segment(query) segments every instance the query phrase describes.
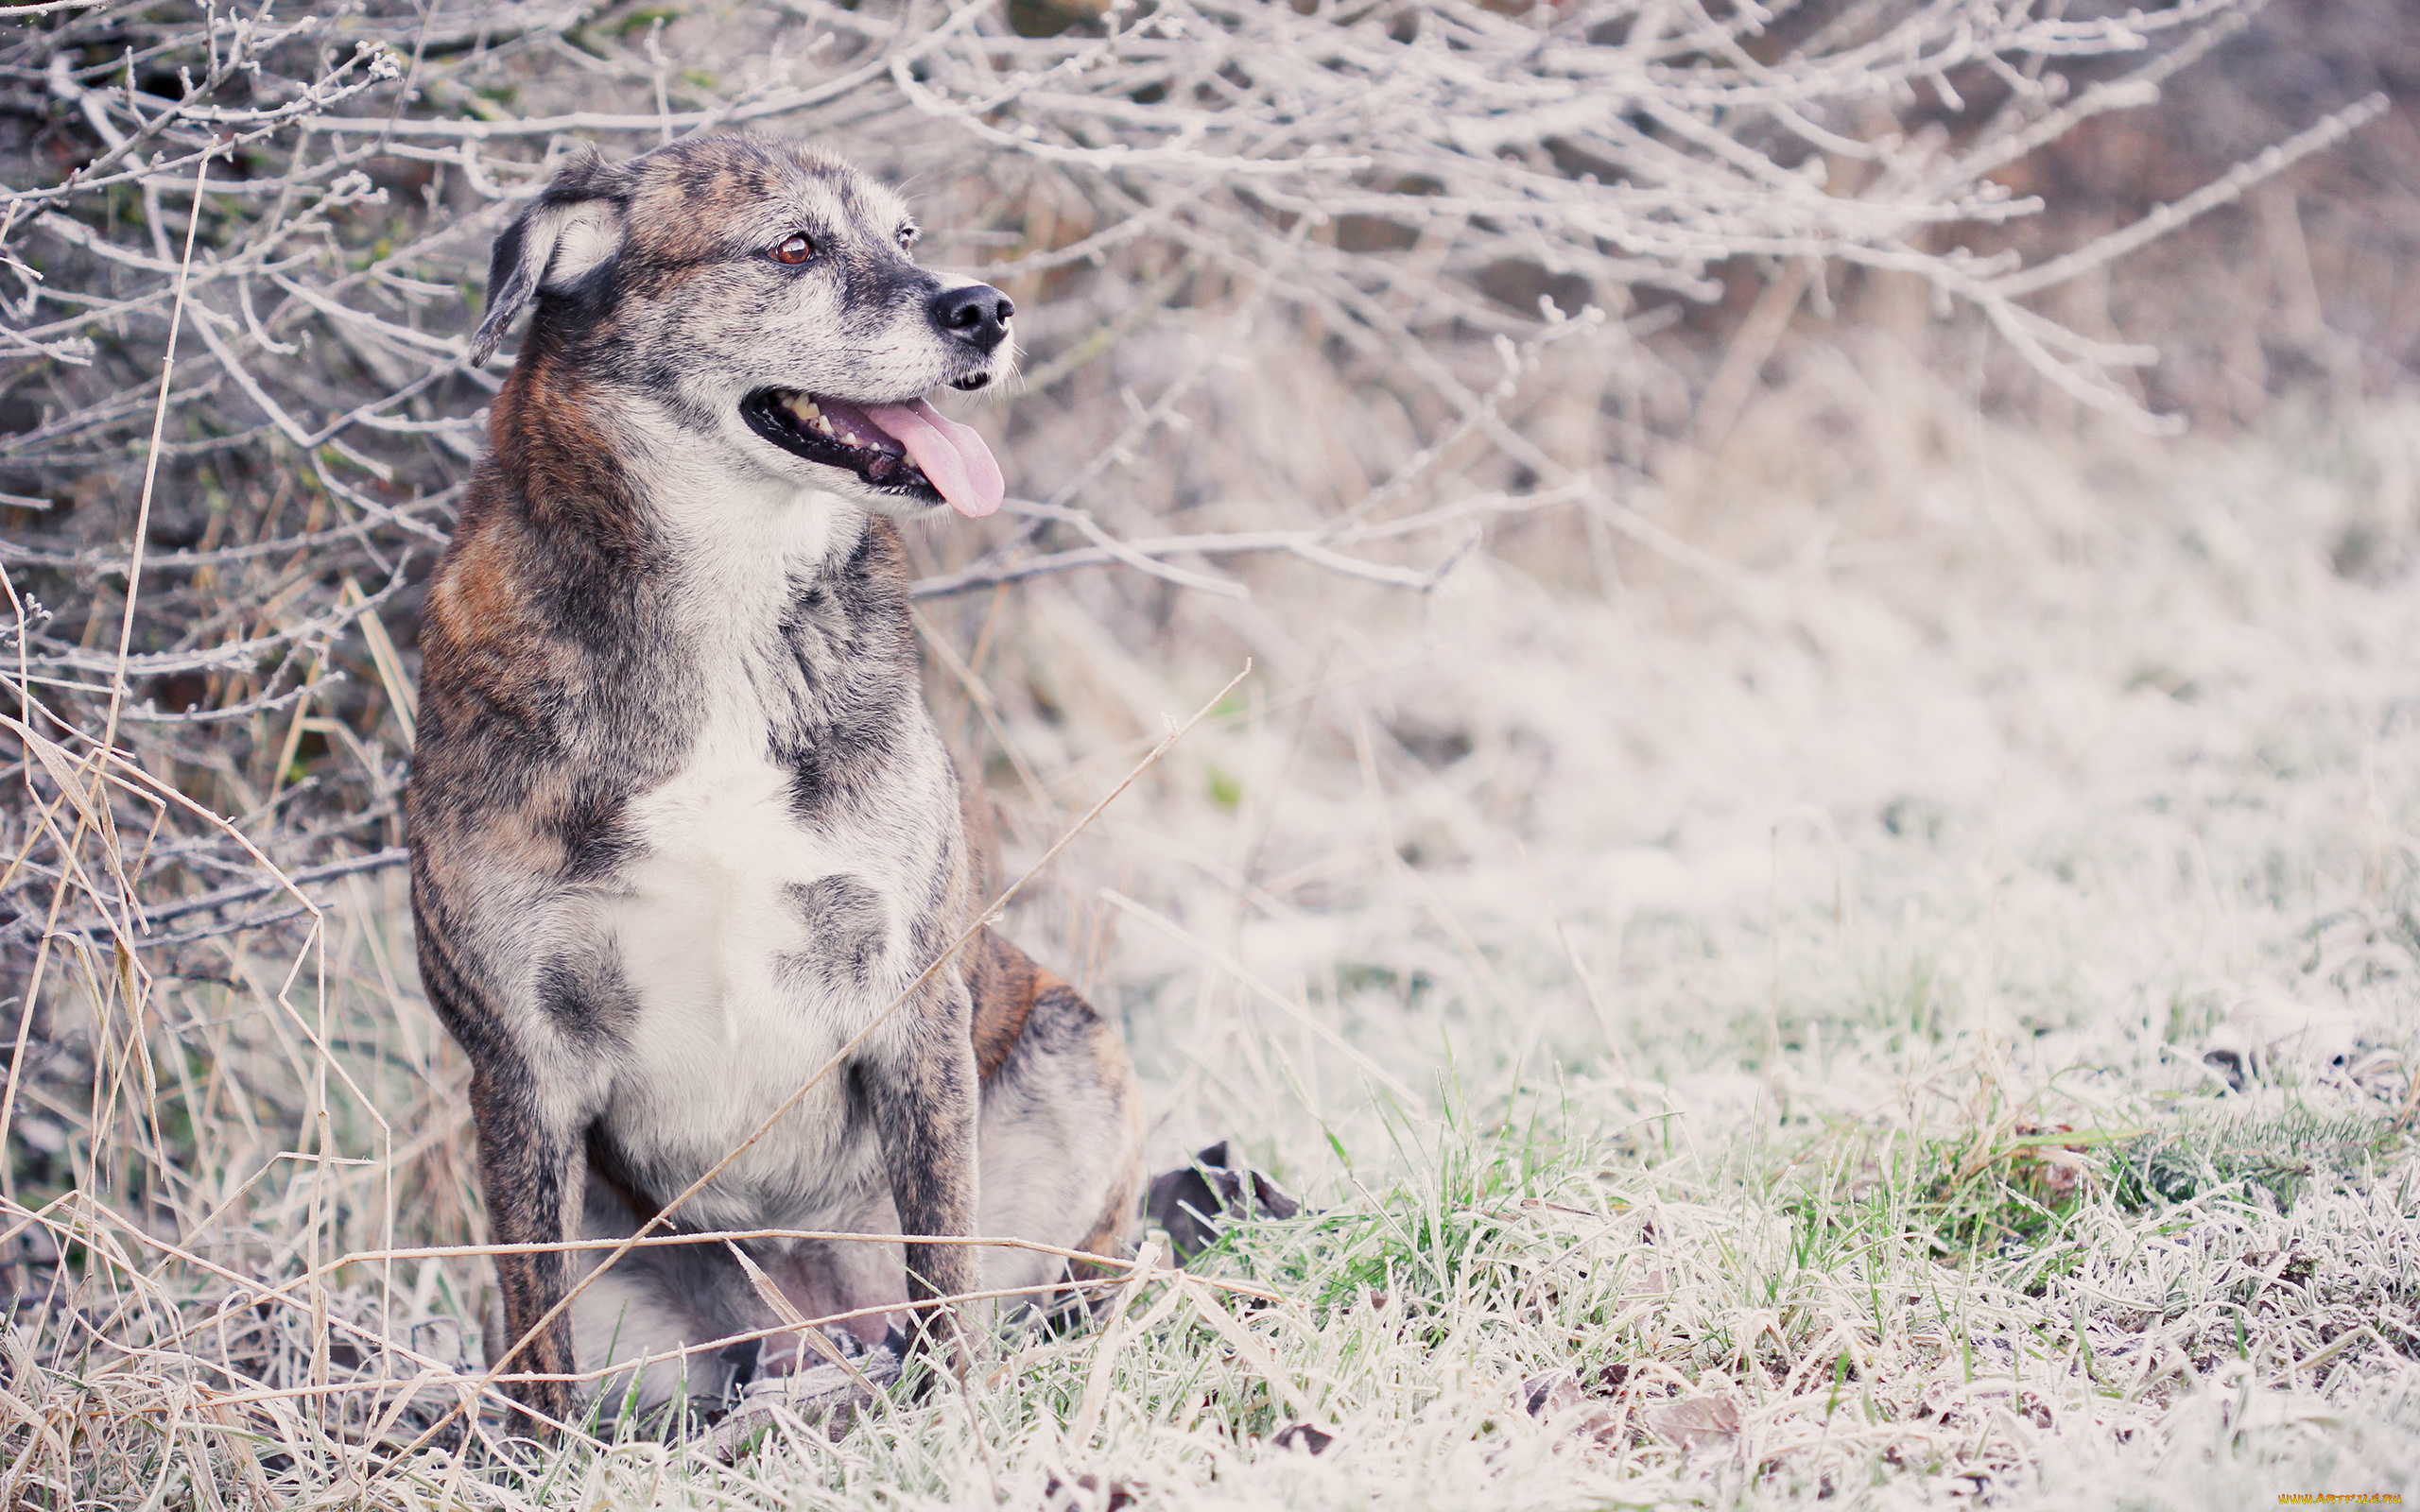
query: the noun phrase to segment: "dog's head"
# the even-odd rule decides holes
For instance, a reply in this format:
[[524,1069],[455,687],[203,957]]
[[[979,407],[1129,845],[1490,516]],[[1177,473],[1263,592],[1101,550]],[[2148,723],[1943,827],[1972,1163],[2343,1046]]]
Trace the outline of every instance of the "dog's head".
[[677,143],[614,165],[590,152],[565,168],[495,242],[487,313],[470,346],[474,361],[486,362],[521,311],[536,305],[527,352],[543,350],[595,384],[648,397],[686,434],[683,444],[724,452],[730,464],[843,496],[885,512],[913,514],[944,501],[970,517],[992,513],[1004,496],[1000,469],[976,432],[938,414],[923,396],[942,387],[982,388],[1008,367],[1011,303],[997,288],[921,268],[909,255],[917,229],[903,198],[840,161],[798,144],[723,136]]

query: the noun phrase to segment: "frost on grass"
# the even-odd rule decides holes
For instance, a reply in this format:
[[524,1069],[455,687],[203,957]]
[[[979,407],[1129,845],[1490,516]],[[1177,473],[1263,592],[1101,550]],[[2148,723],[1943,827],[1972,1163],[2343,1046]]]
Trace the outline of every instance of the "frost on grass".
[[[1202,1504],[1567,1505],[1980,1497],[2000,1504],[2269,1505],[2291,1489],[2409,1489],[2420,1469],[2420,1180],[2410,1142],[2414,1050],[2412,605],[2407,584],[2349,581],[2329,564],[2343,525],[2384,503],[2411,540],[2408,404],[2273,440],[2073,454],[1984,429],[1862,502],[1867,514],[1826,558],[1755,578],[1686,637],[1618,610],[1549,599],[1500,565],[1473,572],[1417,616],[1372,613],[1303,653],[1313,714],[1271,701],[1202,752],[1193,829],[1134,819],[1102,885],[1148,849],[1262,890],[1201,882],[1141,901],[1184,932],[1121,922],[1117,952],[1145,1059],[1186,1090],[1168,1125],[1272,1130],[1245,1148],[1328,1213],[1236,1234],[1235,1262],[1310,1310],[1278,1364],[1336,1390],[1317,1464],[1264,1453]],[[2233,1091],[2204,1052],[2247,1002],[2345,1030]],[[1843,459],[1801,464],[1777,445],[1729,501],[1741,511],[1790,507]],[[1298,1011],[1343,1027],[1365,1065],[1301,1028]],[[1927,404],[1885,369],[1876,376],[1902,419]],[[1398,1111],[1386,1078],[1420,1089],[1419,1111]],[[1749,426],[1792,413],[1787,385]],[[1219,772],[1241,799],[1222,824]],[[1887,455],[1852,439],[1848,466]]]

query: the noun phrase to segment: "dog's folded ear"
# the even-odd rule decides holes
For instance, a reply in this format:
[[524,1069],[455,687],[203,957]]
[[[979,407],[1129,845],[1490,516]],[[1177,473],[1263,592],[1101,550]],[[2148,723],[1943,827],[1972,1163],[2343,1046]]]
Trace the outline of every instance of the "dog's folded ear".
[[491,360],[508,330],[543,289],[567,287],[612,257],[621,248],[628,209],[614,172],[593,147],[584,147],[494,242],[485,316],[470,343],[469,355],[475,366]]

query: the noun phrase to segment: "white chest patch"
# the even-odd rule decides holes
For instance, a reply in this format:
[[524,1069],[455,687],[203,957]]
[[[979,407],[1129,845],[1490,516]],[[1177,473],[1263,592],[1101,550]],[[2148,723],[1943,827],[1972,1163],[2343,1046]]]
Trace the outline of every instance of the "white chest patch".
[[[710,731],[686,769],[631,806],[627,823],[647,854],[628,866],[605,915],[637,1013],[605,1120],[617,1143],[652,1186],[688,1182],[744,1141],[912,981],[926,963],[911,958],[911,932],[946,856],[935,809],[951,799],[937,745],[902,765],[895,792],[803,822],[791,810],[789,774],[767,757],[762,735],[726,727]],[[691,1202],[692,1220],[724,1227],[772,1224],[815,1227],[814,1214],[863,1184],[875,1156],[868,1130],[853,1128],[844,1073],[834,1069],[784,1122]]]
[[[603,1117],[607,1130],[645,1184],[668,1196],[740,1145],[929,964],[914,957],[920,915],[937,905],[935,882],[948,861],[958,809],[949,761],[911,687],[898,739],[850,798],[803,816],[793,805],[791,772],[772,759],[760,686],[797,673],[779,664],[778,641],[734,634],[703,637],[713,685],[702,690],[706,713],[683,769],[627,806],[622,822],[639,853],[622,868],[600,912],[636,1012]],[[719,1227],[809,1226],[870,1179],[877,1158],[871,1129],[851,1114],[846,1072],[835,1067],[786,1118],[684,1208],[687,1220]],[[858,1054],[880,1057],[887,1041],[879,1032]]]

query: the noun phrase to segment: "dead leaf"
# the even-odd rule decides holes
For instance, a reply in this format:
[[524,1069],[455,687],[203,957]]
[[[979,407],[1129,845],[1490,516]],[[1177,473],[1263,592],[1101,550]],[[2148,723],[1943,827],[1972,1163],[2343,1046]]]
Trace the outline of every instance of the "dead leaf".
[[1312,1455],[1319,1455],[1334,1442],[1335,1436],[1310,1424],[1298,1422],[1285,1427],[1272,1435],[1271,1441],[1277,1448],[1286,1449],[1301,1448]]
[[1525,1411],[1542,1421],[1549,1421],[1567,1443],[1584,1450],[1617,1452],[1624,1435],[1627,1415],[1588,1397],[1579,1376],[1568,1370],[1555,1370],[1533,1377],[1522,1383],[1518,1398]]
[[1569,1370],[1556,1370],[1530,1378],[1521,1384],[1519,1399],[1524,1409],[1530,1416],[1543,1419],[1578,1404],[1583,1398],[1577,1377]]
[[1649,1428],[1687,1451],[1726,1446],[1740,1433],[1742,1420],[1738,1406],[1728,1399],[1706,1397],[1646,1407],[1642,1415]]
[[1077,1476],[1071,1486],[1055,1474],[1050,1476],[1044,1492],[1045,1506],[1050,1512],[1119,1512],[1137,1502],[1137,1492],[1122,1482],[1110,1481],[1104,1486],[1099,1477],[1087,1473]]

